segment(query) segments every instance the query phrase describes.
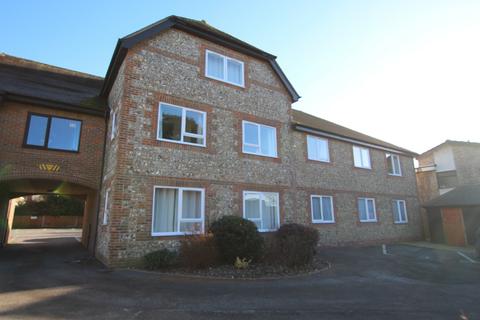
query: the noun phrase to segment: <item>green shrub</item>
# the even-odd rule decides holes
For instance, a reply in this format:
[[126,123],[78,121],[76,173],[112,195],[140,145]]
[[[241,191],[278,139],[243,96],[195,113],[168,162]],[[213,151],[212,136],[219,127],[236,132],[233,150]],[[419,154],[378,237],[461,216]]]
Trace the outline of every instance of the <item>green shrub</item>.
[[190,269],[199,269],[211,267],[217,265],[219,262],[219,256],[217,247],[213,238],[211,235],[195,235],[186,237],[181,243],[179,258],[181,265]]
[[151,270],[161,269],[165,269],[170,268],[176,265],[178,260],[178,256],[177,252],[166,249],[161,249],[163,250],[154,251],[145,255],[144,258],[145,264],[145,268]]
[[259,233],[255,224],[250,221],[237,216],[224,216],[212,224],[210,229],[212,233],[222,261],[229,264],[233,264],[237,257],[255,261],[261,257],[263,252],[263,239]]
[[283,224],[275,233],[273,250],[278,262],[288,267],[292,268],[306,265],[312,263],[314,258],[319,237],[318,233],[316,229],[298,224]]

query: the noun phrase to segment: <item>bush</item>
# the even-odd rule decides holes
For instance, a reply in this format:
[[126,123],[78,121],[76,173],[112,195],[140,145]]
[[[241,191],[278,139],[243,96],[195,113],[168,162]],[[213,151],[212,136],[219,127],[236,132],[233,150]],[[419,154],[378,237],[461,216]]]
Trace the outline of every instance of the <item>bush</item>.
[[214,240],[219,251],[220,257],[225,263],[232,264],[234,263],[237,257],[255,261],[261,257],[263,252],[263,239],[259,233],[255,224],[250,221],[237,216],[225,216],[211,224],[211,231],[213,234]]
[[217,265],[219,261],[219,256],[218,251],[213,238],[211,235],[194,235],[185,238],[181,243],[180,250],[180,254],[179,258],[182,265],[190,269],[198,269],[211,267]]
[[292,224],[285,224],[280,227],[278,231],[276,231],[274,239],[274,251],[279,263],[291,268],[302,266],[312,263],[315,254],[319,236],[316,229],[298,224]]
[[144,256],[145,264],[145,268],[151,270],[161,269],[165,269],[170,268],[176,265],[178,260],[178,256],[177,252],[166,249],[161,249],[163,250],[154,251]]

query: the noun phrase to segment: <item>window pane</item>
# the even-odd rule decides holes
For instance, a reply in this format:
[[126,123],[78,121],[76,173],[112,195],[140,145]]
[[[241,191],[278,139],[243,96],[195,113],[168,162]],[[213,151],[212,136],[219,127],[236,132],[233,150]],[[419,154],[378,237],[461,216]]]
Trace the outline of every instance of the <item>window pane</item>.
[[182,214],[181,219],[201,219],[201,191],[190,191],[184,190],[182,196]]
[[161,112],[160,123],[159,123],[161,138],[166,139],[179,141],[181,138],[181,129],[182,109],[177,107],[161,104]]
[[258,137],[258,125],[250,123],[244,123],[244,142],[250,144],[258,145],[259,144]]
[[180,222],[180,232],[190,233],[194,233],[199,234],[197,233],[202,233],[202,223],[200,222]]
[[260,146],[260,152],[262,155],[275,156],[276,156],[276,148],[275,129],[270,127],[260,126],[260,137],[261,141]]
[[245,218],[248,219],[260,219],[260,198],[258,194],[252,194],[246,193],[245,196],[245,202],[244,200],[245,206]]
[[329,197],[322,197],[322,209],[323,217],[324,221],[333,221],[332,202],[331,204],[332,199]]
[[30,145],[39,146],[45,146],[45,138],[48,121],[47,117],[31,115],[29,125],[27,139],[26,144]]
[[369,150],[365,148],[361,148],[362,166],[366,168],[369,168],[370,166],[370,161]]
[[313,219],[316,220],[322,220],[321,209],[321,202],[319,197],[313,197],[312,200],[312,207]]
[[221,79],[224,79],[224,58],[218,55],[211,53],[207,53],[207,60],[208,58],[207,67],[207,75]]
[[265,193],[264,198],[262,202],[262,224],[264,230],[273,230],[278,228],[277,213],[277,194]]
[[367,220],[367,215],[366,208],[365,199],[358,199],[358,207],[360,216],[360,220]]
[[374,205],[374,201],[370,199],[367,201],[368,209],[368,218],[371,220],[375,220],[375,214]]
[[398,156],[394,156],[393,158],[394,162],[394,174],[398,174],[399,175],[401,174],[400,163],[400,158]]
[[353,147],[354,159],[354,165],[357,167],[362,167],[362,159],[361,152],[360,148],[356,147]]
[[78,149],[80,134],[81,122],[76,120],[65,119],[59,118],[51,118],[50,130],[49,135],[48,146],[49,148],[65,150],[73,151],[77,151]]
[[394,170],[393,165],[392,155],[388,154],[386,155],[387,161],[387,163],[388,173],[393,174],[395,174]]
[[233,60],[227,59],[227,81],[237,84],[242,85],[242,64],[238,62]]
[[405,222],[407,221],[406,212],[405,202],[401,201],[400,204],[399,213],[400,211],[400,220],[401,222]]
[[174,189],[166,189],[155,189],[155,196],[154,211],[153,232],[177,232],[178,206],[178,190]]
[[184,136],[184,137],[183,141],[185,142],[197,144],[202,144],[203,146],[204,142],[204,139],[202,138],[194,137]]
[[203,121],[204,114],[197,112],[188,110],[186,111],[186,115],[185,132],[186,132],[194,134],[203,135]]
[[326,139],[322,139],[311,136],[307,136],[308,158],[312,160],[325,161],[329,161],[328,142]]
[[397,201],[393,201],[394,220],[396,222],[400,222],[401,218],[400,219],[399,202]]

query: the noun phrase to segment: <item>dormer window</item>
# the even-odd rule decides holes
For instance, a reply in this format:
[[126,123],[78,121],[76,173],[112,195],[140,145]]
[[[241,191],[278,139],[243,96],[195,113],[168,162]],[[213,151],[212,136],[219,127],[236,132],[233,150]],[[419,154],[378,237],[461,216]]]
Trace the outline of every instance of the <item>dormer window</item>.
[[208,50],[206,50],[206,62],[205,75],[210,78],[232,84],[237,86],[244,87],[244,62],[219,54]]

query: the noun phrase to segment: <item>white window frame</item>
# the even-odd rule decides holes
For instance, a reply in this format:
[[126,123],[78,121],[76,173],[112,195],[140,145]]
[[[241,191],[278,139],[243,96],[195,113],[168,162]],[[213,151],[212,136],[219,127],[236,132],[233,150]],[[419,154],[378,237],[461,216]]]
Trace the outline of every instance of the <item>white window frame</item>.
[[[273,158],[277,158],[278,156],[277,135],[277,128],[275,127],[257,123],[249,121],[243,120],[242,123],[242,152],[246,154],[250,154],[260,156]],[[261,147],[261,138],[260,129],[261,127],[265,127],[270,128],[274,130],[274,155],[272,155],[264,154],[260,153]],[[258,143],[260,144],[256,144],[246,143],[245,140],[245,125],[247,124],[253,125],[257,126],[257,135]],[[246,151],[245,146],[257,147],[260,151],[258,153]]]
[[[262,227],[263,227],[262,222],[262,218],[263,214],[262,207],[261,203],[265,196],[265,194],[275,194],[276,196],[276,216],[278,223],[278,228],[280,227],[280,214],[279,193],[277,192],[269,192],[253,191],[249,191],[245,190],[247,191],[243,191],[243,218],[253,222],[254,221],[259,221],[261,226]],[[260,214],[260,218],[259,219],[255,219],[247,218],[246,215],[246,207],[245,203],[246,199],[245,198],[246,194],[254,194],[259,195],[260,202],[260,206],[259,210]],[[260,232],[270,232],[278,230],[278,229],[265,229],[261,228],[257,230]]]
[[[399,171],[398,173],[392,172],[394,173],[388,172],[388,175],[395,176],[402,176],[402,171],[401,167],[400,156],[396,154],[390,153],[386,153],[387,162],[388,160],[388,156],[390,156],[390,160],[392,168],[395,171],[394,159],[396,159],[397,162],[398,160],[398,165]],[[387,169],[388,171],[388,167],[387,165]]]
[[[206,49],[205,58],[205,76],[209,78],[228,83],[237,86],[244,88],[245,86],[245,69],[244,62],[218,53],[210,50]],[[212,54],[222,58],[223,59],[224,79],[211,75],[208,74],[208,58],[209,54]],[[228,65],[228,60],[230,60],[239,63],[241,66],[241,84],[240,84],[226,80],[228,79],[227,71],[228,73],[227,63]]]
[[[182,144],[195,146],[206,147],[206,131],[207,133],[206,123],[207,113],[203,111],[194,109],[172,104],[171,103],[159,102],[158,112],[157,119],[157,140],[166,142]],[[160,127],[162,105],[166,105],[182,109],[180,141],[163,138],[161,136]],[[186,123],[186,112],[189,111],[200,113],[203,115],[203,134],[201,135],[197,134],[193,134],[185,131]],[[188,142],[184,142],[183,139],[184,137],[200,138],[204,139],[202,144]]]
[[[352,148],[353,156],[354,167],[366,169],[371,169],[372,167],[371,160],[370,149],[365,147],[362,147],[354,144]],[[360,150],[360,154],[361,158],[359,162],[360,162],[360,165],[358,166],[355,160],[355,150],[356,148]],[[364,160],[363,155],[362,150],[366,150],[368,155],[368,165],[367,167],[364,163],[365,159]]]
[[[307,135],[307,157],[308,159],[314,161],[330,163],[330,158],[329,141],[328,139],[322,138],[315,136],[311,135]],[[312,157],[310,157],[310,155],[309,142],[308,144],[309,139],[319,140],[322,141],[326,142],[327,154],[327,159],[315,159]]]
[[[335,215],[333,201],[333,196],[323,195],[311,195],[310,199],[311,203],[310,202],[311,211],[312,223],[329,224],[334,224],[335,222]],[[324,198],[328,198],[330,199],[330,203],[332,215],[332,220],[326,220],[324,219],[323,208],[323,200]],[[316,197],[320,199],[320,214],[322,218],[320,219],[315,219],[314,216],[313,205],[313,201]]]
[[[394,199],[393,202],[394,207],[393,210],[397,209],[397,210],[399,209],[398,205],[401,204],[403,205],[405,213],[405,220],[397,220],[396,218],[395,211],[393,211],[394,221],[395,224],[407,224],[408,222],[408,214],[407,210],[406,201],[404,200],[398,199]],[[401,218],[400,214],[399,217],[400,218]]]
[[[360,197],[358,198],[357,199],[357,206],[359,206],[359,200],[364,199],[365,201],[365,208],[367,215],[367,219],[362,219],[361,216],[360,212],[360,208],[358,208],[358,214],[360,223],[361,222],[377,222],[378,220],[377,216],[375,199],[373,198]],[[374,219],[370,219],[369,217],[368,210],[368,202],[370,199],[373,203],[373,212],[375,217]]]
[[117,132],[117,112],[113,110],[111,112],[112,125],[111,126],[111,135],[110,137],[112,141],[115,137]]
[[[151,236],[166,236],[187,235],[196,234],[193,232],[181,232],[177,231],[171,232],[154,232],[155,218],[155,194],[157,189],[174,189],[178,190],[178,200],[177,206],[178,210],[177,225],[177,230],[180,230],[180,226],[181,222],[201,222],[201,229],[200,233],[204,235],[205,221],[204,217],[205,203],[205,188],[176,187],[168,186],[163,186],[155,185],[153,189],[152,214]],[[183,207],[183,191],[192,191],[201,192],[201,218],[187,218],[183,219],[181,216]]]
[[111,190],[109,187],[105,192],[104,207],[102,223],[102,225],[107,225],[108,223],[110,212],[110,207],[109,209],[110,201],[109,199]]

